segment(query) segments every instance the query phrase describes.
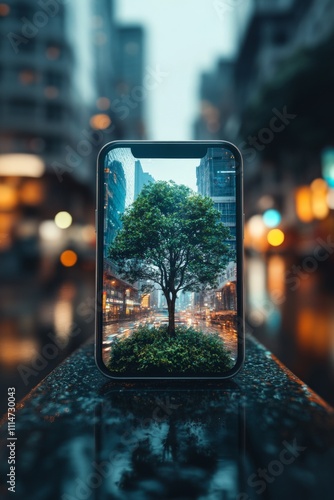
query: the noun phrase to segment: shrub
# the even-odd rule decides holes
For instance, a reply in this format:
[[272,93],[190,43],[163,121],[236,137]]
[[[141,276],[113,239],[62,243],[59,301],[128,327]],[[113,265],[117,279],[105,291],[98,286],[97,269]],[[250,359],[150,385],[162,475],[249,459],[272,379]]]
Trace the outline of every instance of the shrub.
[[112,346],[108,367],[112,374],[118,375],[137,376],[218,376],[232,368],[234,363],[229,352],[226,348],[222,339],[216,334],[208,334],[191,328],[177,327],[173,338],[168,334],[166,326],[155,329],[149,329],[142,325],[128,337],[121,339],[116,339]]

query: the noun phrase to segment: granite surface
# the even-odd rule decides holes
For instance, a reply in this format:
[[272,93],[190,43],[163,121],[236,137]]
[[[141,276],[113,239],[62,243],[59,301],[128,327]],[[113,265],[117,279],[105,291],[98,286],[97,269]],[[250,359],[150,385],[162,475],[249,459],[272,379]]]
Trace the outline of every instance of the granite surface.
[[[288,370],[269,352],[249,336],[247,340],[245,365],[235,378],[228,382],[212,383],[191,382],[156,384],[118,384],[107,380],[95,366],[92,343],[82,347],[56,369],[16,407],[16,478],[15,494],[8,492],[8,484],[2,481],[1,498],[52,500],[114,499],[119,500],[180,499],[218,500],[281,499],[325,500],[334,498],[334,410],[329,406]],[[3,419],[1,427],[1,479],[9,472],[7,422]]]

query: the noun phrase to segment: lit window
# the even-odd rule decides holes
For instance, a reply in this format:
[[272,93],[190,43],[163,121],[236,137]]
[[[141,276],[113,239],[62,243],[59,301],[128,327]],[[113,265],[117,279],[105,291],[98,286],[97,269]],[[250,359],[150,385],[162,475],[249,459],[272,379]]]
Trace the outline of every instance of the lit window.
[[8,15],[10,13],[10,9],[9,5],[5,4],[6,3],[1,3],[0,6],[0,17],[4,17]]
[[29,85],[37,82],[38,78],[37,74],[35,71],[28,69],[20,71],[19,75],[19,79],[22,84],[25,85]]
[[110,105],[110,101],[109,99],[105,97],[102,97],[98,99],[96,103],[99,110],[105,111],[109,109]]
[[46,55],[49,60],[55,60],[59,59],[60,55],[60,51],[59,47],[55,46],[49,46],[46,51]]
[[57,87],[53,86],[46,86],[44,90],[44,95],[49,99],[54,99],[58,97],[59,93],[59,91]]

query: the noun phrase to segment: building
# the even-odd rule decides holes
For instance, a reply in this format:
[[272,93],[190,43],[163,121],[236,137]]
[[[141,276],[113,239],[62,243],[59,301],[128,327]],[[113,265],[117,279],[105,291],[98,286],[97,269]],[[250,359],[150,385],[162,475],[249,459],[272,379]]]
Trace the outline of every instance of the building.
[[228,242],[231,247],[235,248],[236,228],[236,194],[235,171],[235,160],[231,157],[231,153],[227,150],[222,152],[220,148],[209,148],[206,156],[201,159],[200,164],[196,169],[197,184],[198,192],[204,196],[208,196],[212,198],[215,207],[221,214],[221,219],[225,226],[229,228],[231,236]]
[[105,171],[106,180],[105,185],[104,222],[104,255],[106,259],[108,256],[108,250],[114,239],[118,230],[122,227],[120,216],[125,210],[126,187],[126,183],[124,171],[122,163],[116,160],[113,160],[106,166]]
[[134,25],[132,26],[122,26],[117,28],[115,42],[115,72],[114,85],[116,98],[111,102],[111,111],[118,122],[121,135],[122,138],[131,139],[145,139],[144,114],[144,102],[147,94],[147,90],[143,84],[144,72],[144,33],[142,27]]
[[[200,88],[200,113],[194,124],[194,137],[199,140],[214,140],[221,139],[226,132],[226,124],[234,110],[234,61],[227,59],[220,59],[213,71],[202,74]],[[230,139],[225,134],[225,139]]]
[[[239,40],[234,60],[228,64],[218,63],[212,72],[202,76],[199,115],[195,124],[195,139],[225,139],[237,144],[244,158],[244,178],[247,188],[245,195],[245,207],[246,219],[269,208],[274,208],[281,213],[283,225],[290,227],[298,223],[298,216],[295,209],[296,201],[286,193],[294,193],[298,186],[311,183],[314,178],[321,176],[321,156],[324,149],[332,143],[331,130],[331,118],[333,114],[331,94],[332,82],[327,63],[332,56],[334,43],[333,29],[334,5],[330,0],[278,0],[274,2],[263,0],[253,0]],[[280,129],[283,133],[273,132],[270,128],[270,123],[285,107],[294,116],[300,117]]]
[[155,179],[148,172],[144,172],[141,164],[139,160],[135,160],[135,182],[134,195],[135,199],[136,199],[144,186],[145,185],[149,183],[154,183]]
[[[0,275],[12,277],[37,268],[42,257],[46,260],[42,269],[51,269],[58,261],[61,251],[69,244],[76,246],[84,259],[95,257],[92,250],[94,235],[89,249],[85,249],[79,229],[87,226],[91,230],[94,223],[95,171],[97,153],[106,142],[126,136],[128,127],[134,139],[142,137],[136,131],[142,121],[143,103],[136,103],[134,120],[136,124],[132,126],[132,115],[125,118],[112,109],[114,101],[121,94],[117,84],[131,75],[131,61],[118,58],[117,52],[119,45],[133,53],[133,74],[135,78],[128,81],[131,91],[133,85],[140,85],[142,74],[142,45],[137,52],[128,47],[126,40],[134,42],[143,38],[143,31],[138,26],[131,37],[126,26],[119,28],[115,25],[113,0],[73,0],[69,2],[33,2],[29,0],[14,0],[0,4],[0,146],[0,216],[0,241],[1,262]],[[71,214],[75,229],[60,233],[52,241],[52,222],[57,212],[65,210]]]
[[104,299],[103,303],[104,317],[105,322],[121,319],[127,319],[133,317],[139,313],[140,309],[140,299],[138,291],[138,284],[133,285],[127,282],[120,277],[116,265],[109,257],[109,248],[116,236],[118,230],[122,228],[121,216],[126,208],[134,201],[135,191],[135,158],[133,157],[130,149],[125,148],[121,149],[117,149],[117,157],[114,153],[114,149],[110,151],[105,160],[104,177],[104,274],[103,293]]
[[[215,148],[209,148],[206,156],[201,159],[200,164],[196,170],[198,192],[204,196],[209,196],[213,200],[214,206],[221,214],[221,221],[229,228],[230,234],[230,238],[225,242],[231,249],[236,249],[236,193],[235,170],[235,161],[230,152]],[[220,276],[218,289],[206,299],[215,311],[224,309],[236,310],[236,292],[235,288],[236,278],[236,264],[234,261],[229,263],[224,273]],[[202,308],[206,300],[201,294],[197,297],[197,301]]]

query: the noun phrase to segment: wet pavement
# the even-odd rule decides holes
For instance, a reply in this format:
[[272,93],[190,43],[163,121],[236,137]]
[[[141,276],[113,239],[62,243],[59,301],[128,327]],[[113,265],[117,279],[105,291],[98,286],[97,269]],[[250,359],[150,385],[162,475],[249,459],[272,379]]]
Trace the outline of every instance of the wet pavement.
[[311,387],[334,407],[334,290],[332,277],[334,266],[330,266],[328,261],[319,264],[316,273],[303,273],[300,278],[291,272],[303,265],[303,260],[292,259],[287,256],[272,255],[267,260],[260,256],[249,257],[246,262],[247,276],[246,296],[248,329],[295,374]]
[[62,279],[47,285],[42,285],[35,281],[22,279],[19,283],[3,284],[0,288],[0,392],[0,415],[6,410],[6,393],[8,387],[15,386],[17,397],[21,399],[63,360],[86,340],[94,337],[94,274],[80,271],[71,273],[71,279]]
[[[153,314],[150,319],[115,322],[104,325],[103,330],[103,357],[105,364],[108,360],[112,343],[115,338],[125,338],[129,336],[141,325],[146,325],[149,329],[159,325],[156,317]],[[183,326],[188,327],[192,326],[192,327],[208,334],[218,334],[223,340],[227,349],[231,353],[232,359],[237,359],[237,332],[235,329],[223,322],[219,324],[212,324],[208,321],[200,320],[195,322],[193,321],[185,322]]]
[[[78,350],[61,365],[17,407],[15,436],[17,440],[17,459],[16,494],[18,498],[41,500],[89,499],[116,500],[184,499],[213,500],[281,499],[331,500],[334,483],[332,472],[334,456],[334,412],[329,406],[274,358],[270,353],[249,337],[246,344],[247,354],[245,366],[233,380],[217,383],[147,384],[117,384],[104,378],[95,366],[92,343]],[[3,422],[1,429],[2,445],[8,434],[7,423]],[[2,455],[1,460],[2,475],[7,473],[8,463]],[[6,486],[0,491],[6,499]]]

